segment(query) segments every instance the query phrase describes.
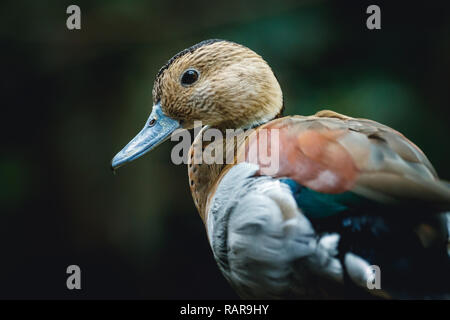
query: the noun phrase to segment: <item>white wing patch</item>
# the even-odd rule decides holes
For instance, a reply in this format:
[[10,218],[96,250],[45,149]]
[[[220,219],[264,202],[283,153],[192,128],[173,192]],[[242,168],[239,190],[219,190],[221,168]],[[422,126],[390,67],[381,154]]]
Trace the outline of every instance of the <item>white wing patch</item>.
[[258,169],[257,165],[242,163],[232,168],[222,180],[215,194],[208,214],[207,229],[211,245],[217,262],[225,276],[243,298],[281,298],[286,296],[299,297],[318,297],[322,282],[342,282],[343,277],[341,264],[336,257],[339,234],[330,234],[319,237],[315,232],[310,222],[300,211],[288,186],[276,179],[265,176],[254,176]]
[[[298,207],[289,187],[277,179],[266,176],[257,176],[258,166],[254,164],[242,163],[235,166],[224,176],[211,200],[210,208],[208,212],[207,227],[208,236],[216,261],[224,275],[242,298],[314,298],[341,297],[344,275],[344,270],[338,257],[338,247],[340,235],[336,233],[317,234],[310,222]],[[349,252],[344,257],[345,269],[353,283],[362,288],[367,289],[367,284],[370,280],[369,263],[353,253]],[[333,180],[333,176],[325,173],[317,179]],[[447,224],[450,232],[450,214],[447,213]],[[329,291],[334,293],[329,296]]]
[[329,186],[331,187],[337,184],[338,178],[335,173],[329,170],[325,170],[325,171],[320,172],[320,174],[313,180],[309,182],[309,186],[312,188],[319,188],[325,186]]

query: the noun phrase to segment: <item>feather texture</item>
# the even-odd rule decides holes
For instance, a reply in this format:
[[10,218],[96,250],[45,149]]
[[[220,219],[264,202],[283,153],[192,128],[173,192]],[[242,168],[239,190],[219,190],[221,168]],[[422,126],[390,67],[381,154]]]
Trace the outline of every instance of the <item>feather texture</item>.
[[[428,297],[442,297],[442,289],[449,286],[450,277],[446,275],[450,264],[446,250],[449,235],[446,215],[436,215],[448,208],[450,196],[448,185],[440,180],[425,155],[413,144],[398,132],[373,121],[355,119],[330,112],[323,112],[311,117],[296,116],[278,119],[258,128],[248,145],[241,143],[238,147],[236,159],[246,159],[244,163],[226,166],[214,177],[206,210],[207,229],[214,254],[223,273],[240,295],[247,298],[320,297],[342,298],[349,294],[348,282],[352,283],[351,296],[363,297],[367,293],[368,265],[379,264],[384,271],[385,289],[368,292],[380,297],[415,298],[424,297],[424,293],[417,288],[427,289]],[[252,143],[258,142],[258,129],[279,130],[280,169],[274,174],[266,174],[267,163],[251,162]],[[421,274],[420,282],[409,282],[415,274]],[[244,158],[239,157],[239,153],[246,153]]]
[[[341,193],[350,190],[369,199],[385,203],[415,206],[422,205],[433,208],[437,211],[450,210],[450,187],[438,178],[432,165],[420,149],[397,131],[373,121],[362,119],[356,119],[328,112],[322,112],[312,117],[295,116],[278,119],[260,127],[259,129],[278,130],[280,139],[279,145],[280,167],[273,177],[288,177],[313,190],[325,193]],[[255,161],[261,168],[259,173],[265,175],[268,165]],[[251,141],[249,148],[240,152],[246,152],[245,160],[252,161],[249,156],[252,145]],[[256,139],[251,140],[255,146],[259,140],[255,132]]]
[[270,177],[255,177],[258,166],[244,163],[233,167],[224,177],[213,197],[208,215],[207,230],[216,261],[227,279],[243,298],[325,297],[324,289],[335,286],[342,278],[342,267],[334,256],[338,235],[331,241],[320,243],[308,219],[301,214],[287,186]]

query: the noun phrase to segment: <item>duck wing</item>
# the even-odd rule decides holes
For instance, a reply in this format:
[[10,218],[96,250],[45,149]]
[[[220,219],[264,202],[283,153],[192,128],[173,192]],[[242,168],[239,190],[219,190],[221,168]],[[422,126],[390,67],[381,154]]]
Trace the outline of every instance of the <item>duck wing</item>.
[[[450,265],[446,247],[448,243],[448,231],[447,218],[444,212],[450,208],[450,189],[447,183],[439,179],[430,162],[419,148],[397,131],[373,121],[348,117],[329,111],[322,111],[314,116],[308,117],[297,116],[278,119],[258,128],[249,138],[249,142],[238,154],[238,158],[246,161],[258,165],[257,175],[272,177],[289,186],[300,210],[310,221],[317,235],[335,233],[339,235],[338,258],[344,270],[344,277],[355,279],[354,270],[364,270],[359,266],[361,261],[381,266],[391,290],[398,297],[407,297],[413,289],[415,298],[429,294],[441,297],[448,290],[450,283],[449,271]],[[412,286],[410,280],[413,276],[417,280]],[[352,254],[356,254],[356,258],[347,261]],[[402,293],[403,288],[409,289]]]
[[[432,165],[423,152],[413,143],[400,133],[391,128],[370,120],[352,118],[329,111],[321,111],[315,115],[307,117],[297,116],[281,118],[260,127],[255,133],[256,139],[251,139],[245,150],[245,161],[257,163],[260,167],[259,174],[275,177],[286,177],[313,191],[325,194],[343,194],[348,191],[372,201],[384,204],[409,207],[424,206],[436,212],[442,212],[450,209],[450,189],[449,184],[439,179]],[[270,136],[278,136],[277,141],[268,140],[268,147],[278,152],[274,171],[274,164],[267,165],[261,162],[260,151],[250,152],[260,141],[261,129],[267,130]]]

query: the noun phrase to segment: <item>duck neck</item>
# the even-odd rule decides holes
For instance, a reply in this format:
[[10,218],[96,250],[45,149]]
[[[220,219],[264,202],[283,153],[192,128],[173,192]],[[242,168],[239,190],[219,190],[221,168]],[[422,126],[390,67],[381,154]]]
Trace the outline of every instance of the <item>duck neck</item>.
[[[244,143],[248,133],[248,129],[255,129],[273,120],[283,116],[284,104],[277,115],[273,117],[269,117],[256,122],[246,127],[240,128],[230,136],[224,127],[212,128],[208,126],[203,127],[194,140],[189,151],[189,157],[188,172],[190,189],[195,204],[204,223],[206,223],[208,208],[208,200],[210,195],[213,195],[218,183],[225,172],[235,164],[235,157],[240,146]],[[221,161],[206,162],[203,154],[211,152],[211,150],[222,150]],[[205,141],[204,134],[207,129],[215,129],[220,131],[222,138],[212,141]],[[233,152],[232,156],[228,152]]]
[[[205,131],[212,128],[205,126],[195,138],[193,143],[190,148],[189,153],[189,160],[188,169],[189,183],[193,200],[204,223],[206,223],[208,208],[208,197],[213,194],[218,182],[225,171],[226,168],[234,165],[236,152],[245,140],[246,135],[245,130],[240,130],[231,136],[227,136],[225,129],[213,128],[219,130],[222,134],[223,139],[217,139],[213,141],[204,141],[203,136]],[[221,159],[216,159],[222,161],[205,161],[205,156],[211,154],[211,150],[222,150],[222,154]],[[227,146],[233,154],[227,156]],[[232,148],[229,148],[230,144],[232,144]]]
[[285,108],[284,103],[283,101],[281,108],[278,113],[274,116],[272,117],[264,118],[260,121],[258,121],[247,128],[244,129],[253,129],[257,127],[261,126],[269,122],[279,118],[283,117],[284,112]]

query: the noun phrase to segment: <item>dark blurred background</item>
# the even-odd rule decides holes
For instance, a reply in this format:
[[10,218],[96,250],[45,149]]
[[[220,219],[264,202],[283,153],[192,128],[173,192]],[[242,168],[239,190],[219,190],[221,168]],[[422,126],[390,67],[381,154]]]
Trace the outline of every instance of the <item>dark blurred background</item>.
[[[308,115],[326,107],[351,116],[370,118],[394,127],[402,132],[424,150],[443,178],[450,179],[449,127],[450,111],[450,6],[444,1],[265,1],[132,1],[126,0],[56,1],[2,1],[0,10],[2,119],[1,124],[2,149],[0,160],[0,298],[237,298],[216,267],[201,222],[190,196],[185,166],[174,166],[170,160],[170,142],[113,175],[109,168],[111,158],[141,129],[151,109],[151,91],[155,74],[170,57],[186,47],[208,38],[223,38],[244,44],[262,55],[274,69],[285,93],[286,113]],[[82,272],[82,291],[69,291],[66,287],[66,267],[72,264],[80,265]],[[82,30],[70,31],[66,28],[66,7],[71,4],[80,5]],[[370,31],[366,27],[366,8],[370,3],[381,6],[381,30]]]

